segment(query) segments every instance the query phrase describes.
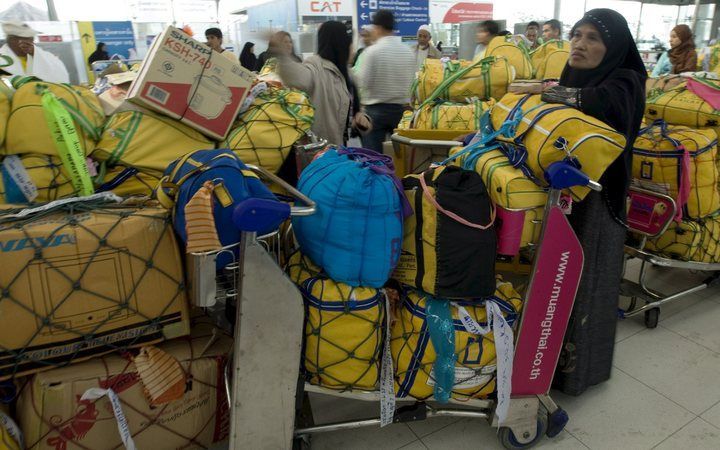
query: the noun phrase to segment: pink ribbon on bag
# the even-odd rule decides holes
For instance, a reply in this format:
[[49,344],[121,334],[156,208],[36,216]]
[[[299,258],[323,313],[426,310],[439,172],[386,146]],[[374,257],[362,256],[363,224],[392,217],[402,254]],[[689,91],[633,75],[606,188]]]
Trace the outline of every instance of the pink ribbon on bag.
[[689,152],[684,145],[681,145],[677,148],[683,152],[680,163],[680,176],[678,189],[676,214],[674,218],[675,222],[680,222],[682,220],[684,207],[687,203],[689,198],[691,189],[690,170],[690,156]]
[[425,174],[423,173],[420,177],[420,183],[422,187],[425,198],[439,211],[457,222],[469,227],[482,230],[486,230],[493,226],[496,216],[496,210],[493,204],[491,202],[491,213],[490,222],[486,225],[475,224],[461,217],[454,213],[443,208],[437,201],[430,191],[425,180]]

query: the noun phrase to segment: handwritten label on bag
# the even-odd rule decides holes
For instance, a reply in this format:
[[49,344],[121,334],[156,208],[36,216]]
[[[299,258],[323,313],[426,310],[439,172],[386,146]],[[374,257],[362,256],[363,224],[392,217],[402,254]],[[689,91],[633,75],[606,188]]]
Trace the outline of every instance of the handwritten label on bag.
[[4,169],[28,202],[32,202],[38,195],[38,191],[37,187],[30,177],[22,162],[22,161],[18,155],[8,155],[3,162]]
[[380,399],[381,403],[380,408],[381,427],[388,425],[393,423],[395,408],[394,376],[393,363],[390,347],[390,321],[391,311],[389,299],[385,293],[386,334],[381,365],[380,394]]
[[107,396],[111,403],[121,439],[127,450],[136,450],[135,444],[131,433],[119,399],[116,393],[112,389],[90,388],[82,395],[81,400],[96,400],[104,396]]
[[505,319],[498,305],[492,301],[486,301],[486,307],[487,327],[481,326],[468,312],[464,307],[454,303],[457,309],[459,317],[465,328],[469,333],[479,335],[487,335],[492,330],[496,347],[497,371],[497,391],[498,403],[496,411],[500,425],[507,417],[510,401],[512,373],[514,350],[513,346],[514,338],[513,331]]

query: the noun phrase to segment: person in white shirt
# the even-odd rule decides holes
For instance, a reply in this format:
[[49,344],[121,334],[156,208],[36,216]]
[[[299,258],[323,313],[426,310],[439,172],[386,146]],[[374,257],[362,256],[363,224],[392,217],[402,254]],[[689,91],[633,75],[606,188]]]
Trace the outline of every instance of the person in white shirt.
[[2,69],[11,75],[33,76],[47,82],[64,83],[69,83],[69,74],[64,64],[57,56],[34,45],[34,37],[39,33],[24,22],[9,21],[2,24],[2,29],[6,36],[6,44],[0,48],[0,54],[6,56],[12,60],[12,64]]
[[205,31],[205,33],[207,44],[212,49],[223,55],[225,57],[235,63],[239,63],[239,58],[233,53],[223,48],[223,35],[222,31],[218,28],[210,28]]
[[409,46],[402,43],[400,37],[394,35],[395,20],[392,12],[388,10],[378,10],[373,17],[373,32],[376,38],[375,44],[364,51],[362,64],[356,76],[362,97],[361,101],[365,113],[371,118],[372,130],[361,136],[363,147],[382,152],[382,145],[388,134],[392,133],[402,117],[405,106],[409,104],[410,89],[417,69],[415,56]]
[[442,57],[442,53],[433,45],[431,39],[432,39],[431,30],[428,25],[423,25],[419,27],[417,34],[417,45],[413,46],[413,50],[416,56],[416,61],[418,69],[421,69],[424,63],[427,58],[435,59],[439,59]]

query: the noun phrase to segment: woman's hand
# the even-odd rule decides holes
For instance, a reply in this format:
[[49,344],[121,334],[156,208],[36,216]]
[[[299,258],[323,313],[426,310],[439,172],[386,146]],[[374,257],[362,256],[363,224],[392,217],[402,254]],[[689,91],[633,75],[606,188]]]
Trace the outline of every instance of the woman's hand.
[[548,103],[555,103],[564,104],[576,108],[579,106],[580,89],[574,88],[569,88],[561,86],[553,86],[544,90],[541,97],[541,100]]
[[355,114],[352,121],[352,127],[355,128],[362,133],[366,133],[372,129],[372,124],[371,120],[368,115],[361,111]]

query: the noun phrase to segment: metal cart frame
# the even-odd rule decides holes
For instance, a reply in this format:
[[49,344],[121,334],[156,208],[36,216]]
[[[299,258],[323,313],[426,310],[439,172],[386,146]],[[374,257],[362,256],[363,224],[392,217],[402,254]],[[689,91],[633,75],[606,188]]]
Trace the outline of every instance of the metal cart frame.
[[[636,193],[656,199],[669,207],[668,220],[660,223],[652,230],[644,229],[629,222],[629,231],[638,237],[637,242],[625,244],[626,261],[635,258],[642,260],[637,282],[623,278],[621,288],[621,295],[631,299],[629,306],[626,310],[619,308],[619,318],[624,319],[643,314],[646,327],[652,329],[657,327],[662,306],[681,299],[688,295],[699,292],[720,283],[720,263],[706,263],[678,260],[661,256],[651,253],[645,249],[648,239],[658,237],[666,231],[671,223],[677,207],[674,199],[667,195],[636,187],[630,187],[631,194]],[[663,267],[681,270],[712,272],[709,276],[697,285],[668,294],[663,294],[649,285],[648,278],[648,272],[651,267]],[[644,301],[644,305],[637,307],[638,300]]]
[[[237,267],[235,333],[232,378],[242,382],[232,382],[228,389],[231,408],[230,449],[253,449],[306,448],[311,434],[380,425],[379,417],[320,425],[297,425],[308,392],[342,398],[377,402],[381,397],[378,392],[361,391],[341,392],[305,383],[300,375],[300,365],[304,323],[303,301],[298,290],[257,240],[258,219],[263,217],[263,205],[250,199],[238,207],[233,219],[242,232]],[[415,421],[440,416],[483,418],[499,429],[499,437],[506,448],[527,448],[538,442],[543,435],[554,436],[561,432],[567,422],[567,414],[555,404],[548,394],[582,270],[582,249],[561,209],[561,190],[578,184],[600,189],[599,185],[568,164],[556,162],[546,176],[553,187],[549,193],[543,225],[541,244],[538,249],[515,343],[514,369],[512,373],[512,392],[505,421],[500,425],[496,411],[497,401],[490,399],[452,400],[445,406],[439,407],[410,398],[396,398],[401,406],[395,410],[393,422]],[[287,215],[308,215],[315,211],[313,202],[275,176],[257,167],[251,167],[258,175],[277,183],[307,206],[289,208]],[[541,362],[536,355],[537,335],[551,303],[557,312],[547,350]],[[553,297],[553,281],[561,271],[566,275],[567,289]],[[559,239],[553,233],[558,233],[568,239]]]

